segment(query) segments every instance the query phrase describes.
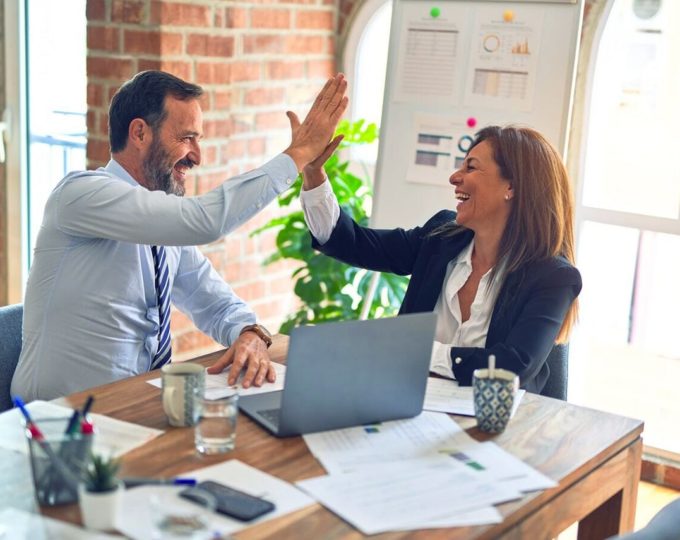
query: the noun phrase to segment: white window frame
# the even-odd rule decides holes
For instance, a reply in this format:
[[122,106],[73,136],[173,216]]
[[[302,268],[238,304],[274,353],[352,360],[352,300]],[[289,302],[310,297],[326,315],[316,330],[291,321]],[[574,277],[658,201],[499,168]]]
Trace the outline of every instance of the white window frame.
[[[581,233],[586,222],[591,222],[628,228],[675,235],[680,235],[680,219],[666,218],[599,208],[584,204],[584,194],[586,153],[589,147],[588,121],[590,112],[598,49],[610,14],[616,0],[606,0],[606,2],[593,5],[582,34],[582,40],[577,77],[575,102],[570,131],[570,143],[568,165],[571,179],[575,181],[575,212],[576,246],[578,252]],[[659,457],[669,463],[669,467],[677,469],[678,455],[671,451],[645,446],[643,456],[645,462],[658,463]]]
[[7,294],[8,304],[22,302],[28,267],[28,258],[25,247],[28,243],[27,228],[27,131],[25,53],[25,0],[4,0],[4,10],[5,94],[7,117],[9,121],[9,130],[5,141],[6,157],[5,169],[7,201],[6,223],[7,243]]
[[[579,149],[569,155],[577,157],[575,178],[579,179],[575,192],[576,205],[575,212],[575,220],[577,237],[575,243],[579,246],[579,238],[585,222],[593,222],[675,235],[680,235],[680,219],[665,218],[633,213],[599,208],[586,205],[583,200],[586,156],[589,146],[588,122],[598,50],[601,39],[611,11],[616,0],[608,0],[598,18],[590,47],[582,47],[581,65],[585,64],[587,68],[579,76],[584,78],[583,92],[580,96],[582,100],[582,113],[574,124],[572,130],[572,140],[579,139]],[[574,126],[580,133],[580,137],[573,131]]]
[[[353,81],[357,80],[356,65],[356,55],[365,29],[371,19],[381,7],[392,0],[365,0],[360,7],[356,10],[351,18],[346,21],[345,25],[344,38],[341,39],[341,49],[342,53],[340,61],[343,70],[348,76],[350,84],[350,93],[352,90],[351,85]],[[353,101],[350,94],[350,118],[355,118],[356,112],[353,108]]]

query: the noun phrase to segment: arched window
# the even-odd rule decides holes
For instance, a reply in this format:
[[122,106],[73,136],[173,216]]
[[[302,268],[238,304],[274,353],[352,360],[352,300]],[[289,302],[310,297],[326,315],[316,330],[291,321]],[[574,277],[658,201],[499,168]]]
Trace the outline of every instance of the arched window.
[[675,157],[680,146],[680,137],[677,126],[680,121],[680,80],[677,67],[680,63],[680,3],[675,0],[609,0],[609,15],[603,19],[599,43],[594,48],[588,80],[589,95],[583,117],[583,131],[581,184],[577,199],[578,248],[577,263],[583,276],[580,321],[572,340],[571,357],[570,400],[596,408],[645,419],[645,444],[680,453],[680,432],[670,428],[667,420],[680,414],[674,381],[680,374],[680,347],[677,336],[680,325],[680,281],[680,174]]
[[[381,124],[382,107],[389,40],[389,33],[392,9],[392,0],[365,0],[349,23],[343,50],[343,68],[350,81],[350,110],[349,117],[353,120],[364,119],[369,123]],[[374,166],[376,161],[378,148],[377,144],[357,147],[353,150],[352,158]]]

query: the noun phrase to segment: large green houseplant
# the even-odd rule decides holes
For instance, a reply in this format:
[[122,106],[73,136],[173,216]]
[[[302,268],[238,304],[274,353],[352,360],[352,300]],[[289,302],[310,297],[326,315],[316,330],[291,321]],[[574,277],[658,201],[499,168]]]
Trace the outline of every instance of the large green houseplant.
[[[292,259],[300,262],[300,267],[293,272],[295,283],[294,291],[301,301],[301,307],[286,319],[279,331],[287,335],[294,326],[359,318],[364,298],[367,294],[373,273],[352,267],[325,256],[312,249],[309,233],[301,210],[295,210],[282,217],[274,218],[251,234],[256,235],[267,229],[278,229],[276,240],[276,252],[264,261],[265,266],[283,259]],[[349,170],[349,161],[341,159],[344,150],[352,145],[372,143],[378,138],[378,131],[375,124],[366,124],[363,119],[354,122],[342,121],[335,133],[345,135],[341,145],[329,159],[324,167],[341,208],[361,225],[368,225],[372,196],[372,190],[368,179],[359,178]],[[408,282],[406,277],[381,272],[368,314],[369,318],[396,315]],[[288,207],[299,198],[302,181],[300,176],[293,187],[278,198],[279,207]]]

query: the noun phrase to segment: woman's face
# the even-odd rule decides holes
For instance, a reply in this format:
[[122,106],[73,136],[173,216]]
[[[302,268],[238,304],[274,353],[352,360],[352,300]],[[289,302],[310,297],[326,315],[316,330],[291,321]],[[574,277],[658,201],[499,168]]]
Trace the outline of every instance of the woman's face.
[[450,178],[450,182],[455,188],[455,195],[458,202],[456,223],[479,233],[487,229],[503,232],[509,215],[513,192],[510,182],[502,177],[498,166],[493,157],[493,149],[489,141],[483,141],[470,150],[461,168],[453,173]]

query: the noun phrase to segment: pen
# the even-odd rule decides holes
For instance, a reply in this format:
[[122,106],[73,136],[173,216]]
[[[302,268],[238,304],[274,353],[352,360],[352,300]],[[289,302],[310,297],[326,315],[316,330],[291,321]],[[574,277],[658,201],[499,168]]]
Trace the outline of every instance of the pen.
[[93,433],[93,427],[92,423],[88,420],[87,415],[88,415],[94,400],[94,395],[89,395],[80,413],[81,423],[80,422],[81,433],[88,435]]
[[81,414],[79,412],[76,408],[73,412],[72,416],[70,417],[69,421],[65,430],[65,435],[73,434],[78,424],[79,415]]
[[80,413],[83,418],[85,418],[89,412],[94,400],[94,396],[93,395],[89,395],[84,405],[81,413]]
[[16,396],[12,398],[15,405],[20,411],[25,418],[27,427],[31,433],[31,434],[36,440],[44,438],[42,434],[33,421],[23,401],[20,397]]
[[156,478],[132,477],[124,478],[122,480],[126,488],[130,488],[145,485],[176,485],[195,486],[198,481],[194,478],[170,478],[166,479]]

